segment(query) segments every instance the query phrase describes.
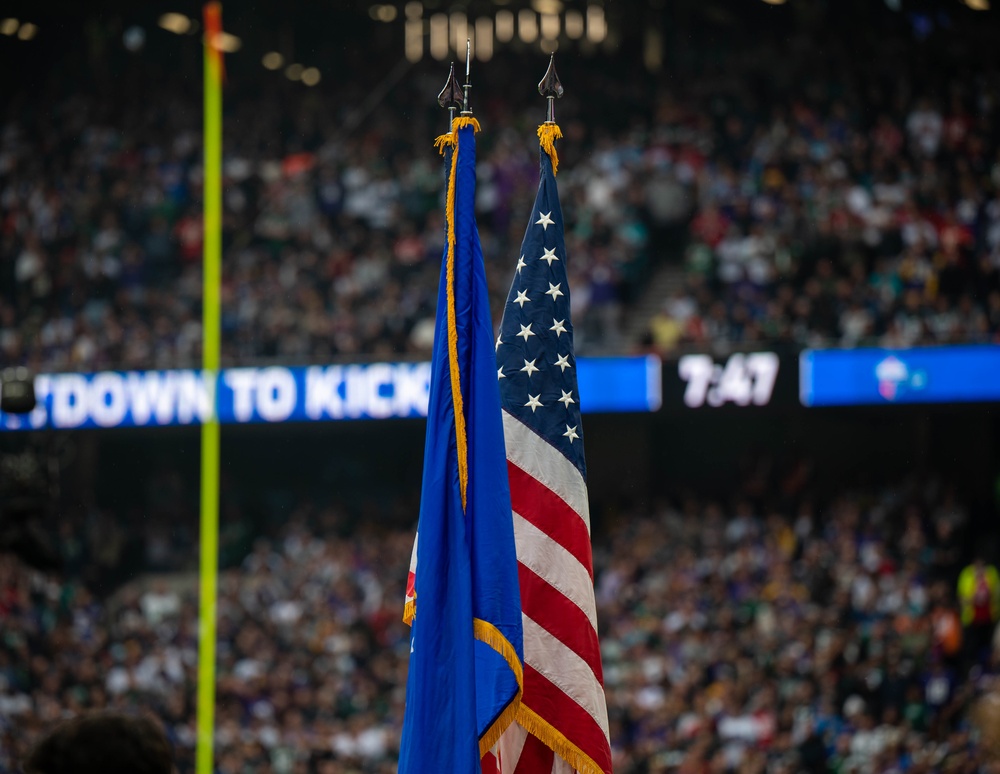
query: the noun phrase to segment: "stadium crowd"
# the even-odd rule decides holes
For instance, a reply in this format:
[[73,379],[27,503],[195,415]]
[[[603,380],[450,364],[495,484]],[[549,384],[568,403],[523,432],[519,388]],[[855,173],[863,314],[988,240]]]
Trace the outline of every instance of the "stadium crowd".
[[878,89],[860,104],[844,96],[817,105],[799,97],[773,105],[766,116],[728,115],[712,138],[711,151],[691,169],[700,205],[689,224],[690,238],[685,254],[685,283],[650,322],[651,342],[663,352],[685,344],[732,346],[776,342],[800,346],[868,346],[907,347],[919,344],[987,343],[1000,341],[1000,121],[991,79],[971,87],[951,81],[934,99],[914,95],[893,101]]
[[[692,66],[682,80],[580,61],[569,70],[581,81],[560,105],[565,163],[559,176],[580,352],[644,346],[667,352],[679,347],[786,342],[794,346],[996,341],[1000,333],[1000,110],[995,68],[966,72],[961,58],[943,44],[932,58],[890,36],[862,56],[838,43],[818,50],[800,37],[778,48],[743,40],[719,64]],[[201,175],[200,110],[187,90],[136,61],[120,80],[84,95],[54,88],[7,101],[0,122],[0,358],[46,370],[181,366],[197,363],[200,345]],[[383,110],[349,126],[343,100],[297,95],[272,83],[241,83],[238,74],[227,94],[224,243],[224,359],[229,363],[265,360],[303,361],[426,353],[430,342],[442,237],[440,164],[430,145],[442,118],[414,94],[395,89]],[[495,311],[499,317],[536,180],[533,131],[540,110],[503,101],[486,85],[476,92],[481,120],[478,217]],[[643,342],[626,341],[622,323],[654,266],[683,264],[684,283],[662,305]],[[154,79],[158,84],[157,100],[133,99]],[[510,63],[530,83],[527,62]],[[416,80],[430,94],[436,87],[429,77]]]
[[[10,107],[0,137],[0,355],[6,363],[25,363],[40,371],[191,366],[200,358],[202,227],[200,110],[168,89],[154,102],[74,96]],[[278,359],[289,362],[427,353],[430,349],[443,235],[441,162],[431,144],[442,127],[417,119],[413,125],[371,120],[365,128],[345,137],[340,116],[328,102],[255,94],[235,102],[228,124],[236,127],[226,145],[223,302],[224,359],[230,363]],[[633,207],[616,208],[609,219],[587,184],[613,159],[595,156],[564,177],[564,202],[580,201],[569,243],[574,257],[574,302],[581,320],[591,310],[610,325],[584,326],[581,337],[617,344],[617,314],[623,275],[637,281],[647,239],[644,223]],[[493,136],[482,143],[477,194],[494,308],[501,310],[537,180],[537,156],[532,129],[519,133],[516,122],[484,119]]]
[[[950,491],[925,480],[843,495],[821,505],[804,488],[791,504],[771,507],[738,497],[731,503],[685,498],[603,517],[595,537],[595,584],[616,771],[622,774],[665,772],[986,772],[967,713],[974,698],[1000,687],[992,634],[1000,613],[1000,583],[988,565],[961,574],[970,516]],[[343,510],[302,504],[270,539],[259,539],[244,558],[222,574],[219,601],[218,770],[221,774],[377,773],[395,772],[409,643],[400,610],[412,530],[381,528],[370,522],[351,529]],[[6,554],[0,560],[0,772],[13,772],[31,743],[59,718],[93,708],[156,712],[175,746],[181,772],[192,771],[198,597],[190,574],[163,575],[127,585],[107,598],[97,598],[69,572],[41,572]]]

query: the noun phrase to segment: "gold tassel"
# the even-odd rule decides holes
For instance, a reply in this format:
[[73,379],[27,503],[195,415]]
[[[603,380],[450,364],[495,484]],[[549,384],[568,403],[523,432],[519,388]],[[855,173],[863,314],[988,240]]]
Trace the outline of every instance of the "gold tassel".
[[553,175],[557,175],[558,163],[558,158],[554,141],[563,137],[560,127],[556,124],[552,123],[544,123],[538,127],[537,134],[539,138],[542,150],[547,153],[551,160],[553,171]]
[[511,723],[519,719],[523,689],[523,670],[519,657],[511,644],[501,632],[489,622],[476,618],[474,622],[474,635],[476,639],[490,646],[504,657],[515,676],[518,686],[516,695],[487,730],[479,738],[480,758],[494,746]]
[[455,147],[457,138],[454,133],[447,133],[438,136],[434,142],[434,146],[438,151],[440,155],[444,155],[445,149],[447,147]]
[[403,621],[408,626],[412,624],[416,614],[416,599],[413,599],[406,602],[404,606]]
[[434,142],[434,146],[438,151],[440,155],[444,155],[446,146],[453,148],[457,146],[458,130],[470,125],[477,134],[480,130],[480,125],[477,119],[473,117],[459,117],[454,120],[452,131],[437,137]]
[[570,765],[579,774],[605,774],[597,763],[550,724],[523,703],[519,709],[517,721],[522,727],[545,744]]
[[453,132],[457,133],[458,130],[465,127],[471,126],[476,134],[481,130],[481,128],[477,118],[461,116],[456,118],[453,125]]

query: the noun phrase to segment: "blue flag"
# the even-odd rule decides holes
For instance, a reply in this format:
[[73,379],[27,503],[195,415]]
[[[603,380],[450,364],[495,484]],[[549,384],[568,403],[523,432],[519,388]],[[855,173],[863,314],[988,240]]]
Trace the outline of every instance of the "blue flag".
[[519,583],[492,327],[483,259],[474,217],[476,119],[458,118],[452,133],[438,139],[448,158],[447,233],[438,300],[418,532],[405,619],[411,622],[411,646],[399,769],[402,774],[480,774],[480,756],[490,749],[518,712],[523,682],[523,649]]

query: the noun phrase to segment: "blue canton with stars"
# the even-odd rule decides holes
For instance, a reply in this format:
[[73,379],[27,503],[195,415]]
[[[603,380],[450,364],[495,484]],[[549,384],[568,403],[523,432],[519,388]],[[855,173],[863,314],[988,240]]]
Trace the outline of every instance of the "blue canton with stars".
[[496,349],[502,407],[562,452],[586,476],[580,406],[570,313],[570,292],[567,274],[563,220],[550,157],[541,151],[541,174],[538,192],[523,241],[501,323]]

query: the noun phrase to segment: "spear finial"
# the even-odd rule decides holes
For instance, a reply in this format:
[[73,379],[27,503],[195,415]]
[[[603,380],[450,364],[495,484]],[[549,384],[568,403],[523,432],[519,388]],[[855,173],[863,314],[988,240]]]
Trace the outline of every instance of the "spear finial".
[[471,116],[472,112],[469,106],[469,91],[471,87],[470,67],[471,59],[471,40],[467,38],[466,67],[466,74],[465,83],[463,87],[463,105],[462,116]]
[[545,124],[555,124],[554,107],[554,100],[563,96],[564,90],[556,71],[554,63],[554,52],[550,57],[550,61],[544,76],[538,85],[538,90],[541,95],[546,97],[547,101],[547,116]]
[[449,111],[449,131],[451,131],[455,116],[455,113],[458,105],[463,104],[463,97],[462,88],[459,84],[455,75],[455,71],[454,62],[452,62],[447,82],[437,97],[440,107],[447,107]]

